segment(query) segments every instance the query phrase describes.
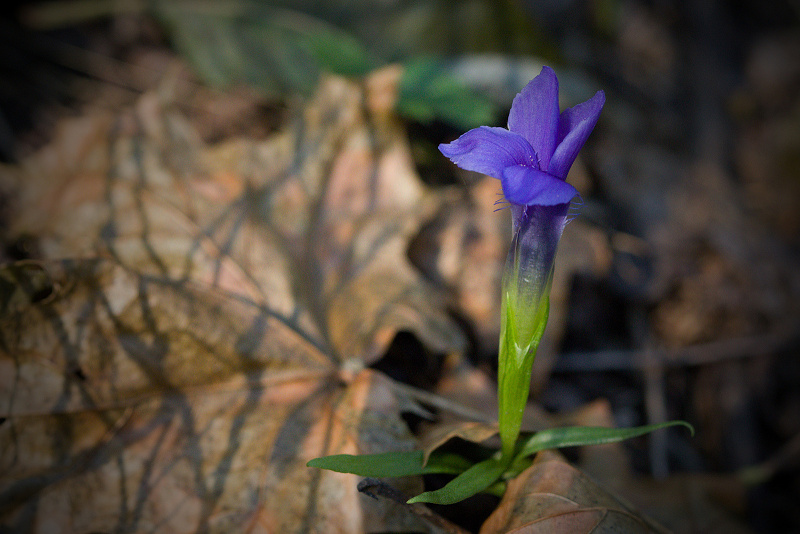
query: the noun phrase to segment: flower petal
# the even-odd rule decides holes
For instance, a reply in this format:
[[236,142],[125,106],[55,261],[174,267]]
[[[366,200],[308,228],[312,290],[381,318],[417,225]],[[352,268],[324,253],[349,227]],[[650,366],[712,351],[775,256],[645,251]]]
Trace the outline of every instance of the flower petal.
[[528,142],[521,136],[503,128],[482,126],[467,132],[451,143],[438,145],[439,150],[457,165],[463,169],[479,172],[500,179],[504,168],[516,165],[536,165],[536,154]]
[[604,91],[598,91],[592,98],[564,111],[559,118],[558,131],[558,144],[547,168],[549,173],[560,178],[565,178],[579,151],[595,126],[605,101]]
[[514,99],[511,108],[508,121],[508,127],[510,131],[520,134],[529,142],[539,157],[539,168],[547,169],[556,145],[556,139],[559,116],[558,85],[557,77],[552,69],[545,66],[539,75],[529,82]]
[[579,193],[572,185],[564,181],[539,170],[520,165],[505,168],[501,181],[504,195],[508,201],[513,204],[530,206],[534,205],[549,206],[568,203]]

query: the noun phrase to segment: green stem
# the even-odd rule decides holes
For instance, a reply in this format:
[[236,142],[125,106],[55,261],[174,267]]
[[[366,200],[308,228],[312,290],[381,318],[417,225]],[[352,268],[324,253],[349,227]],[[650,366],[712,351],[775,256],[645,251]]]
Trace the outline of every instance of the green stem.
[[[520,310],[515,296],[504,293],[504,302],[499,351],[498,374],[498,418],[502,449],[502,460],[510,462],[514,455],[516,443],[520,433],[525,407],[528,399],[533,361],[547,322],[549,311],[549,294],[550,284],[548,280],[541,300],[533,311],[529,308]],[[534,317],[525,320],[523,324],[533,326],[520,335],[519,319],[516,315],[520,312],[533,312]]]

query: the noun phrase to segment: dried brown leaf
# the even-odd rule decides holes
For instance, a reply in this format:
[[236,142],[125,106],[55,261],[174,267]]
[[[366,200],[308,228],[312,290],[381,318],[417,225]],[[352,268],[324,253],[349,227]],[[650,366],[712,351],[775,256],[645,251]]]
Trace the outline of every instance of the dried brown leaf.
[[6,238],[34,237],[40,261],[14,264],[0,269],[0,383],[1,447],[0,516],[6,525],[43,532],[57,524],[66,531],[156,530],[285,532],[307,530],[334,532],[428,528],[399,505],[359,495],[354,477],[305,468],[307,459],[328,454],[411,449],[415,443],[399,416],[402,404],[385,376],[364,368],[382,354],[398,330],[410,330],[434,350],[457,350],[463,341],[435,293],[404,257],[408,241],[437,203],[416,177],[403,133],[387,112],[371,112],[361,85],[330,77],[288,130],[262,143],[244,139],[209,148],[201,142],[187,121],[154,95],[145,95],[134,110],[65,123],[53,144],[3,176],[17,196]]
[[514,532],[537,533],[624,532],[654,532],[652,526],[627,506],[604,490],[581,472],[568,464],[556,452],[544,451],[537,455],[533,465],[517,477],[509,482],[507,490],[499,506],[483,525],[480,532],[484,534]]
[[427,463],[431,453],[436,449],[451,439],[455,438],[459,438],[476,443],[481,443],[485,441],[498,433],[498,428],[496,424],[490,424],[479,422],[468,421],[464,422],[456,422],[438,426],[433,429],[422,437],[420,446],[424,452],[424,463]]

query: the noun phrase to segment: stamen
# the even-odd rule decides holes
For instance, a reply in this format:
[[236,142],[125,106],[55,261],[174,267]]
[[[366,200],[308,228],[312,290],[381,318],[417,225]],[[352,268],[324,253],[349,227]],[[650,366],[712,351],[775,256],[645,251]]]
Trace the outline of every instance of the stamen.
[[500,205],[501,207],[494,209],[493,212],[498,212],[511,207],[511,203],[506,199],[501,188],[501,190],[496,193],[499,198],[494,201],[493,205],[497,206]]
[[580,212],[580,208],[586,203],[581,196],[577,195],[570,203],[567,216],[565,220],[565,225],[570,223],[573,220],[578,217]]

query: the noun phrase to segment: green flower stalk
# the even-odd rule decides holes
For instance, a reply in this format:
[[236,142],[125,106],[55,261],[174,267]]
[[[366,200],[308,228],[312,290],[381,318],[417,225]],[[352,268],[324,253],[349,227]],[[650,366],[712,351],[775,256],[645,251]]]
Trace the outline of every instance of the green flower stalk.
[[555,255],[565,225],[570,204],[578,194],[576,189],[565,181],[567,173],[596,123],[605,100],[603,92],[599,91],[588,101],[559,113],[558,81],[552,69],[545,67],[514,99],[508,121],[508,129],[485,126],[468,131],[452,143],[439,145],[440,151],[460,167],[492,176],[500,180],[504,196],[511,207],[513,239],[502,277],[502,309],[498,375],[499,429],[502,445],[502,458],[511,461],[520,432],[524,408],[527,402],[533,361],[547,322]]

